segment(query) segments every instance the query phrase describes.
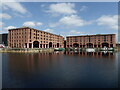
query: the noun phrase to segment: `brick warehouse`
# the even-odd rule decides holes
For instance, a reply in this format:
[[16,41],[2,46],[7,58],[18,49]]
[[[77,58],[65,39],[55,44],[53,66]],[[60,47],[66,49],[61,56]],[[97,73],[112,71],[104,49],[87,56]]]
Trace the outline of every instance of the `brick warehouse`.
[[59,35],[54,34],[43,31],[38,30],[33,28],[25,27],[21,27],[23,28],[10,29],[8,35],[8,47],[11,48],[63,48],[64,46],[64,37],[63,37]]
[[98,34],[94,35],[90,35],[76,36],[67,36],[66,39],[66,46],[67,48],[72,47],[87,48],[98,48],[109,47],[107,48],[112,47],[116,47],[116,35],[114,34]]

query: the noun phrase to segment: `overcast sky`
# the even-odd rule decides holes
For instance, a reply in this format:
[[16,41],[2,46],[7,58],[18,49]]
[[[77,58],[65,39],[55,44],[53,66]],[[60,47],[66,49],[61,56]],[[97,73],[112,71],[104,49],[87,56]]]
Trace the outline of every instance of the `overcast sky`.
[[84,2],[73,3],[75,2],[67,3],[56,3],[44,2],[46,3],[38,2],[21,2],[23,3],[17,2],[7,2],[2,4],[2,11],[0,14],[0,18],[2,18],[2,22],[0,22],[0,27],[2,27],[0,33],[5,33],[9,30],[7,29],[15,28],[23,26],[27,26],[41,30],[53,33],[58,34],[65,36],[70,35],[76,35],[103,34],[115,33],[116,35],[118,32],[118,25],[117,27],[118,21],[118,3],[116,2]]

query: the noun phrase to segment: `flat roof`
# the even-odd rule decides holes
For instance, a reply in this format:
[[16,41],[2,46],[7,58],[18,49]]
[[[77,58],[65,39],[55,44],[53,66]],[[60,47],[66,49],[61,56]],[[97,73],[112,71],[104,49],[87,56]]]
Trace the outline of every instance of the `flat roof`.
[[94,35],[86,35],[74,36],[65,36],[68,37],[77,37],[88,36],[98,36],[109,35],[117,35],[115,34],[96,34]]
[[63,36],[51,33],[40,30],[29,27],[23,27],[19,28],[10,29],[8,30],[12,30],[25,29],[32,29],[43,32],[47,33],[58,36],[65,38]]

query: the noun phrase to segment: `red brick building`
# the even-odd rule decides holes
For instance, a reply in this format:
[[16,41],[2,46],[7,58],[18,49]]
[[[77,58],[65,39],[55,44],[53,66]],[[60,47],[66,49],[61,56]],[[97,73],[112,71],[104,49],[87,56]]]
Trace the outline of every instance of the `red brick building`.
[[63,48],[64,46],[64,38],[62,36],[46,32],[42,31],[32,28],[26,27],[21,27],[23,28],[10,29],[8,35],[8,47],[13,48]]
[[66,42],[66,46],[67,48],[72,47],[87,48],[96,48],[111,47],[116,47],[116,35],[114,34],[98,34],[94,35],[90,35],[76,36],[67,36],[66,39],[67,39]]

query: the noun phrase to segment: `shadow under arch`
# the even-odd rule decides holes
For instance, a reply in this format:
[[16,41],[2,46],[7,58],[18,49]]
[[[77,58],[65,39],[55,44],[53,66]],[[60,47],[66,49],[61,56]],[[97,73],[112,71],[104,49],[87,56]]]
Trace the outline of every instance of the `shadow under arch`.
[[57,43],[57,47],[58,49],[60,45],[58,44],[60,43]]
[[109,47],[109,44],[107,43],[102,43],[102,48],[107,47]]
[[34,41],[33,44],[33,48],[39,48],[39,42],[38,41]]
[[79,47],[79,44],[78,43],[74,43],[73,46],[74,47]]
[[93,48],[93,44],[91,43],[87,43],[86,46],[87,44],[87,48]]
[[52,48],[52,42],[49,42],[49,48]]

